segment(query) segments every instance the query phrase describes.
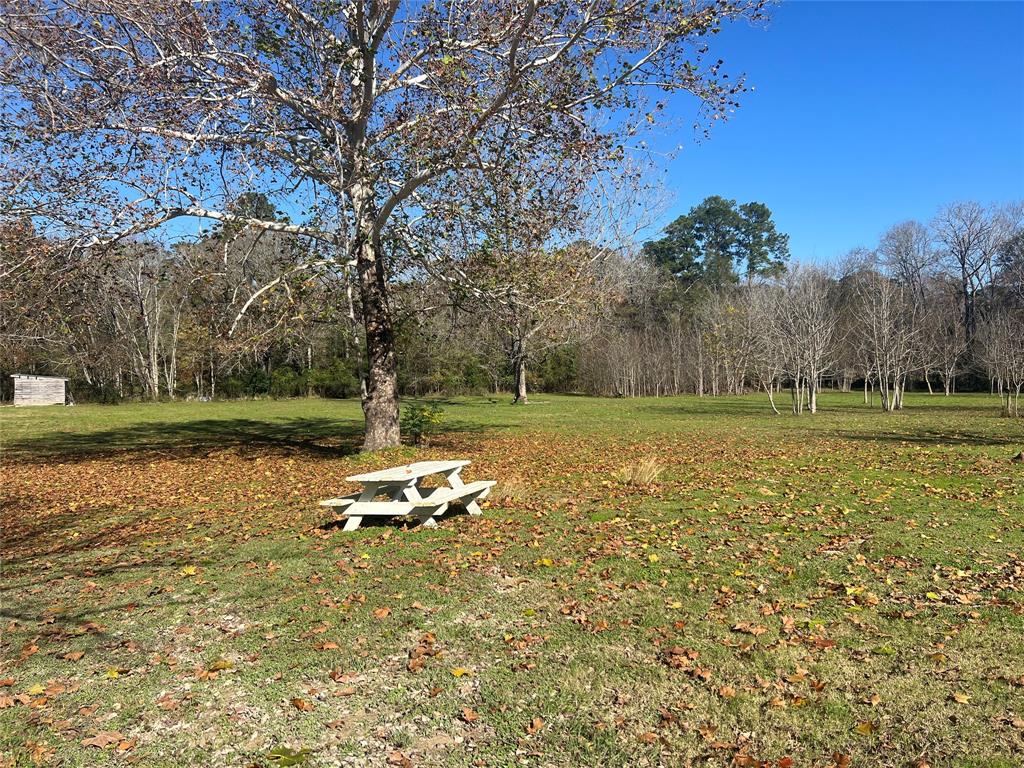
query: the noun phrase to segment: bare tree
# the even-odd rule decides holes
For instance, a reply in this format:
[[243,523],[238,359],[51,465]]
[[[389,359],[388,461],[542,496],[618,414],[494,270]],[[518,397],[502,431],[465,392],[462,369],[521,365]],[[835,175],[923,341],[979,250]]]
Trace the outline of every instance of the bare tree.
[[701,339],[701,347],[710,376],[712,394],[741,394],[747,374],[754,341],[751,318],[744,288],[729,288],[709,292],[700,304],[695,315]]
[[883,411],[901,410],[908,376],[917,366],[920,332],[918,311],[919,305],[908,287],[875,270],[866,270],[860,277],[857,288],[860,309],[863,319],[862,332],[866,350],[870,356],[871,366],[878,382]]
[[1005,294],[1009,302],[1020,309],[1024,309],[1024,227],[1019,227],[1003,242],[998,259],[998,270],[997,278],[1000,288]]
[[751,368],[758,383],[767,395],[770,406],[775,415],[780,415],[774,399],[774,393],[781,385],[786,369],[785,345],[781,337],[783,323],[782,318],[785,311],[782,288],[778,285],[768,284],[754,287],[749,292],[750,314],[755,332],[753,341],[752,362]]
[[983,358],[990,375],[996,382],[1002,405],[1003,416],[1016,417],[1020,415],[1019,400],[1021,392],[1024,387],[1024,315],[1006,310],[1002,310],[993,317],[984,330],[982,337]]
[[985,208],[976,202],[960,202],[943,207],[931,224],[936,238],[942,246],[948,263],[954,268],[958,276],[960,285],[962,326],[965,340],[969,345],[977,330],[977,298],[991,267],[990,260],[992,254],[987,247],[991,234],[992,222]]
[[893,226],[882,235],[877,251],[882,265],[892,276],[903,284],[909,286],[920,299],[924,300],[926,282],[934,273],[937,267],[938,256],[933,247],[932,236],[927,227],[916,221],[907,221]]
[[513,402],[524,404],[528,403],[527,370],[530,360],[537,355],[582,337],[591,325],[586,321],[600,310],[601,292],[593,264],[599,250],[586,242],[553,249],[540,249],[526,253],[504,253],[487,265],[488,272],[501,275],[483,301],[485,307],[480,310],[493,323],[513,372],[514,383]]
[[830,278],[823,269],[814,267],[796,267],[782,279],[782,311],[778,313],[778,323],[775,330],[786,361],[786,373],[791,385],[794,414],[801,414],[805,406],[813,415],[817,410],[817,397],[821,379],[831,363],[834,337],[839,320],[830,298]]
[[947,279],[935,278],[926,285],[925,302],[920,311],[921,324],[920,351],[926,384],[931,392],[930,371],[935,370],[941,379],[944,394],[948,396],[955,390],[957,376],[965,372],[964,361],[968,348],[959,321],[959,305],[956,286],[949,283]]

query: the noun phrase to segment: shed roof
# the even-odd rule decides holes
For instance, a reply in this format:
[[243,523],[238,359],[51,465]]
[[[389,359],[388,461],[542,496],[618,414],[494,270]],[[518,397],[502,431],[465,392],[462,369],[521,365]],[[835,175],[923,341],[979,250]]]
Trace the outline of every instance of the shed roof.
[[18,379],[46,379],[68,381],[69,379],[65,377],[39,375],[29,374],[11,374],[11,378]]

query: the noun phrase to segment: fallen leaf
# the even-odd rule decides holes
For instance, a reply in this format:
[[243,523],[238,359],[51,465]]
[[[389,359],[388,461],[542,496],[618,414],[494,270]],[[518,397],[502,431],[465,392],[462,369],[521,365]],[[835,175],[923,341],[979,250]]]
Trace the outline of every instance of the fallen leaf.
[[93,736],[82,740],[81,743],[84,746],[91,746],[103,749],[113,744],[117,744],[124,741],[124,737],[120,732],[114,731],[100,731]]

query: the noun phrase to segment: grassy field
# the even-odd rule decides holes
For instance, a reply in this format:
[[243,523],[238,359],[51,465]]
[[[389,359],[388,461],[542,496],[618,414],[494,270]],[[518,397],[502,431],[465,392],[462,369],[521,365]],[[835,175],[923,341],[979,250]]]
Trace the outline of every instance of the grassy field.
[[[484,398],[445,401],[446,428],[428,447],[368,456],[357,455],[359,408],[354,402],[304,401],[0,410],[3,450],[2,646],[0,650],[0,765],[307,766],[1017,766],[1024,762],[1024,465],[1010,461],[1024,446],[1024,423],[1000,418],[992,397],[909,395],[905,412],[888,416],[862,405],[857,395],[824,394],[818,415],[771,417],[762,398],[606,400],[541,395],[526,408]],[[342,478],[357,471],[431,457],[470,457],[467,479],[499,479],[483,517],[452,515],[434,530],[381,525],[343,534],[316,501],[353,489]],[[663,469],[653,482],[630,482],[628,470],[645,462]]]

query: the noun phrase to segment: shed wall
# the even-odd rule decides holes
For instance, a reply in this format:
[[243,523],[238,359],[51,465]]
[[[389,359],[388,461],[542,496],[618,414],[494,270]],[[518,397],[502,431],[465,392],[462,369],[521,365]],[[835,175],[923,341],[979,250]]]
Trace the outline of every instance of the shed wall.
[[65,380],[59,378],[14,376],[13,404],[17,406],[65,404]]

